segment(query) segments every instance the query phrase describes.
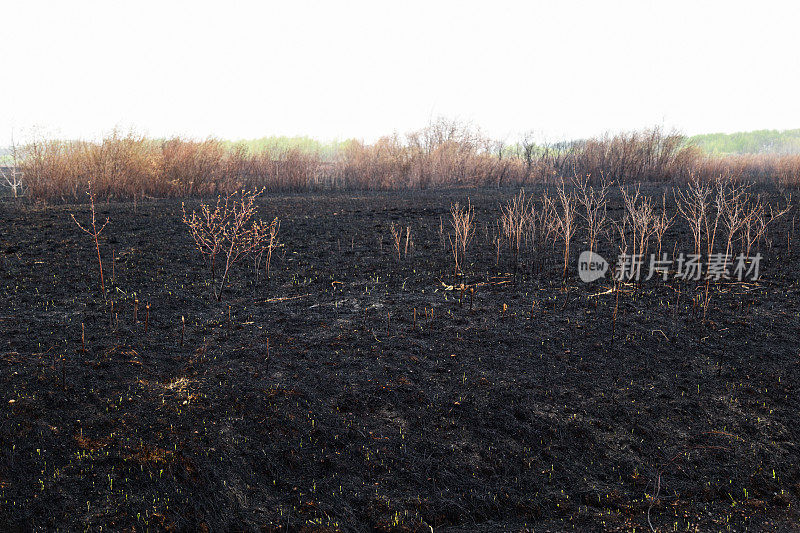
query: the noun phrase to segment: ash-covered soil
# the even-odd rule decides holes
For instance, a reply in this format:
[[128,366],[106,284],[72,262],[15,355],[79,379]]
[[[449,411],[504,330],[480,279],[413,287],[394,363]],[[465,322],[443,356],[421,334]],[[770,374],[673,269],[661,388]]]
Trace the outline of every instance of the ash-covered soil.
[[[111,219],[101,237],[108,296],[100,293],[93,244],[72,222],[70,212],[85,222],[89,206],[32,207],[5,200],[0,205],[0,530],[180,530],[631,531],[664,531],[785,531],[800,528],[800,425],[798,421],[800,382],[800,260],[796,209],[771,226],[759,282],[711,284],[711,306],[705,321],[697,304],[701,284],[654,280],[622,287],[618,300],[608,279],[585,285],[576,276],[577,253],[585,248],[583,229],[577,231],[568,280],[562,283],[559,248],[515,269],[505,249],[498,264],[490,236],[502,202],[514,192],[464,190],[439,192],[270,195],[258,201],[262,218],[280,217],[282,246],[273,259],[271,277],[256,284],[249,259],[239,264],[221,302],[214,301],[206,270],[182,222],[179,200],[99,205],[99,216]],[[440,217],[447,229],[450,203],[469,198],[475,206],[478,226],[463,279],[455,280],[449,254],[439,238]],[[389,223],[411,226],[414,247],[398,262],[389,241]],[[692,251],[686,224],[678,218],[665,239],[664,251]],[[617,219],[623,211],[617,194],[608,213]],[[608,258],[615,253],[606,238],[599,251]]]

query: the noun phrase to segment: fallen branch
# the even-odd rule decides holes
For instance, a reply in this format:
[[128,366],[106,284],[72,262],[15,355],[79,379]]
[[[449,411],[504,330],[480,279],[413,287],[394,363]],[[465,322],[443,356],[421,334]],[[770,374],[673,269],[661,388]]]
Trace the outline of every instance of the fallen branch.
[[301,295],[288,297],[276,297],[263,300],[256,301],[255,303],[270,303],[286,301],[298,299],[305,297],[310,296],[310,294],[305,294]]

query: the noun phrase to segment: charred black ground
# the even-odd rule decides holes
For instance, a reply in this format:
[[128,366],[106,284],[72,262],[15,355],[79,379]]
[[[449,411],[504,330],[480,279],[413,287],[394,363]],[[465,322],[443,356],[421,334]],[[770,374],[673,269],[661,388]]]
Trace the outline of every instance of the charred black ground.
[[[800,454],[797,415],[800,380],[800,263],[792,212],[771,227],[759,282],[714,284],[707,322],[692,301],[699,288],[690,283],[651,281],[623,289],[613,338],[612,313],[616,302],[607,282],[580,283],[573,270],[563,284],[557,250],[539,270],[513,269],[505,251],[498,267],[487,235],[510,191],[459,191],[432,193],[366,193],[266,196],[259,201],[262,218],[280,217],[283,247],[274,260],[271,279],[254,285],[250,262],[241,263],[221,303],[213,300],[204,267],[182,222],[180,201],[99,205],[99,214],[111,220],[102,237],[109,302],[99,292],[93,248],[68,215],[86,216],[88,206],[31,207],[4,201],[0,211],[0,529],[253,530],[649,530],[648,516],[657,530],[786,530],[800,527]],[[446,226],[450,203],[468,198],[475,204],[478,226],[463,282],[476,287],[473,302],[453,286],[452,266],[439,238],[440,217]],[[387,239],[391,221],[412,227],[415,245],[409,257],[397,262]],[[687,251],[692,242],[683,222],[677,219],[663,247]],[[620,217],[621,199],[613,197],[610,215]],[[600,253],[614,255],[604,239]],[[583,250],[579,229],[574,250]],[[181,317],[187,324],[181,346]]]

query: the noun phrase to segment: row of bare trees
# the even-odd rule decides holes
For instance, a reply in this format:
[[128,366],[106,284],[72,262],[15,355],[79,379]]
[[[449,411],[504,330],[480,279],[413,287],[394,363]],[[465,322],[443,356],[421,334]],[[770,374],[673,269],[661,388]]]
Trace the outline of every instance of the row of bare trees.
[[81,199],[90,180],[99,198],[129,198],[226,194],[242,188],[299,191],[318,188],[381,189],[522,185],[533,183],[557,183],[566,176],[591,176],[594,183],[609,181],[624,184],[645,181],[686,183],[693,178],[711,181],[720,176],[730,179],[778,181],[785,186],[800,186],[800,156],[748,156],[706,157],[695,147],[686,145],[684,136],[657,128],[568,143],[536,143],[530,135],[515,143],[493,141],[471,125],[441,119],[420,130],[403,136],[395,134],[370,144],[351,140],[331,157],[293,149],[252,153],[243,145],[230,145],[215,139],[200,141],[181,139],[156,140],[137,135],[113,133],[101,141],[32,141],[15,152],[14,164],[4,170],[1,182],[19,193],[23,187],[31,198],[51,201]]

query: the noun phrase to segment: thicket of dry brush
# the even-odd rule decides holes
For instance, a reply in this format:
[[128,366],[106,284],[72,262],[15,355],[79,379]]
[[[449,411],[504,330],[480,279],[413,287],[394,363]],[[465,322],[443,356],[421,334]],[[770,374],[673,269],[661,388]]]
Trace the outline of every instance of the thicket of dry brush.
[[651,181],[685,183],[694,178],[709,180],[721,176],[731,179],[776,181],[785,186],[800,186],[800,156],[748,156],[706,157],[695,147],[685,145],[685,137],[658,128],[568,143],[538,145],[526,137],[513,144],[492,141],[474,127],[441,119],[414,133],[381,138],[373,144],[351,141],[330,159],[293,149],[252,153],[243,145],[229,146],[220,140],[150,139],[139,135],[114,133],[99,142],[73,141],[34,141],[19,148],[18,164],[23,183],[14,190],[24,190],[32,199],[52,201],[81,199],[90,180],[99,198],[180,197],[225,194],[242,188],[297,191],[328,188],[381,189],[522,185],[529,183],[556,183],[567,176],[592,176],[592,180],[618,182]]
[[[663,241],[668,231],[678,223],[688,230],[688,242],[674,242],[673,256],[679,252],[701,256],[705,262],[713,254],[730,262],[737,256],[750,257],[761,243],[769,243],[769,229],[773,222],[791,212],[797,217],[791,193],[785,189],[782,199],[770,201],[756,186],[723,177],[712,181],[692,180],[687,184],[664,190],[657,197],[644,193],[640,185],[612,184],[602,179],[594,186],[588,177],[577,177],[547,188],[536,197],[523,191],[499,206],[499,216],[491,236],[487,226],[487,241],[491,240],[498,267],[502,251],[506,249],[515,273],[519,265],[528,265],[531,272],[547,260],[551,265],[560,257],[559,267],[564,278],[570,274],[570,263],[575,259],[574,240],[583,244],[581,250],[596,252],[602,243],[608,243],[603,252],[639,258],[621,281],[633,281],[634,277],[643,279],[662,272],[639,271],[639,267],[669,259],[663,249]],[[617,217],[610,216],[608,209],[609,197],[615,190],[622,199],[622,214]],[[698,279],[706,280],[708,271],[702,270]],[[790,245],[794,232],[785,236]]]

